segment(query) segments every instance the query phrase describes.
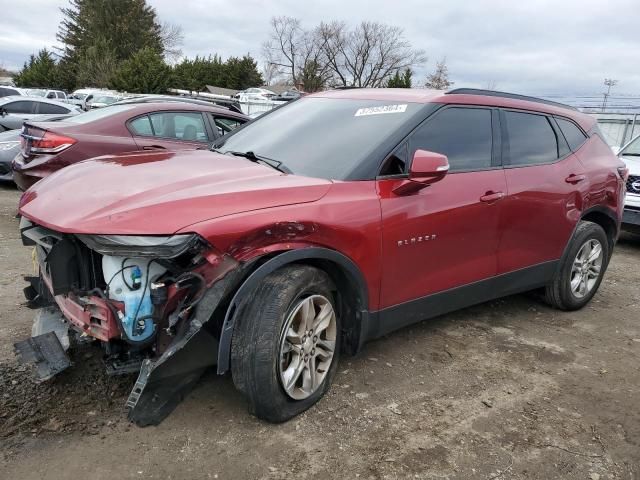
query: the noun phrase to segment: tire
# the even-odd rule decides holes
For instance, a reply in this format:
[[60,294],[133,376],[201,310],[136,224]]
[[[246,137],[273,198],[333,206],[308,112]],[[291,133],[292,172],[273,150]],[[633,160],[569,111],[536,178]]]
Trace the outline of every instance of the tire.
[[[592,222],[582,220],[578,225],[559,267],[551,283],[545,287],[545,301],[557,309],[569,311],[577,310],[585,306],[597,292],[607,267],[610,255],[608,239],[602,227]],[[595,257],[597,245],[600,249],[599,264],[587,265],[580,259]],[[596,270],[592,267],[597,267],[597,277],[593,278]],[[592,249],[589,253],[589,245]]]
[[[259,418],[271,422],[278,423],[286,421],[310,408],[326,393],[336,372],[340,348],[340,317],[336,302],[335,288],[329,276],[323,271],[313,267],[300,265],[290,265],[269,274],[238,309],[231,347],[231,369],[234,385],[247,397],[250,412]],[[312,324],[321,330],[320,335],[306,335],[310,331],[305,327]],[[335,338],[331,358],[327,360],[331,338]],[[299,366],[304,369],[294,382],[294,378]],[[312,323],[305,323],[304,319],[316,315]],[[288,324],[287,332],[292,335],[284,335],[284,328]],[[329,327],[321,329],[325,322]],[[305,335],[297,334],[304,330]],[[284,385],[288,382],[289,391]]]

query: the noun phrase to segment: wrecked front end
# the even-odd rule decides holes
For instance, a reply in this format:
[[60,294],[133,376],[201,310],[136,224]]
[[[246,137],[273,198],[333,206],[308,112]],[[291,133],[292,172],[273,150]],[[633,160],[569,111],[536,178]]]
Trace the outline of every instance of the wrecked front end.
[[196,234],[166,236],[84,235],[57,232],[36,224],[23,217],[20,226],[23,243],[33,247],[37,276],[27,278],[29,285],[24,289],[28,305],[39,310],[30,339],[15,345],[22,361],[36,363],[38,375],[43,381],[71,365],[65,353],[71,338],[101,342],[108,374],[140,373],[127,401],[130,419],[141,425],[157,424],[168,415],[206,369],[216,363],[219,334],[224,317],[224,304],[242,274],[241,265],[230,256],[222,254]]

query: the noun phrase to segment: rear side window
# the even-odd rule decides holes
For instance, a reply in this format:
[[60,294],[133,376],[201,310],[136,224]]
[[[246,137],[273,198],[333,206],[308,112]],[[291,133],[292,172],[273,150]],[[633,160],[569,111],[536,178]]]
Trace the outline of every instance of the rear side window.
[[204,120],[201,113],[181,112],[164,112],[149,115],[153,129],[154,135],[158,137],[169,138],[186,141],[196,141],[207,142],[208,140],[205,129]]
[[587,138],[585,134],[572,122],[561,118],[556,118],[558,124],[561,130],[571,149],[571,150],[575,151],[584,143]]
[[70,112],[70,110],[61,106],[52,104],[44,103],[40,103],[38,106],[38,114],[66,114]]
[[546,116],[519,112],[505,111],[504,116],[507,133],[507,156],[509,165],[531,165],[555,162],[559,158],[558,151],[558,144],[555,132]]
[[23,114],[27,114],[34,113],[34,102],[30,101],[14,101],[16,102],[11,102],[4,105],[3,107],[7,113]]
[[491,113],[490,109],[472,108],[460,108],[456,107],[446,109],[436,114],[434,118],[416,130],[410,140],[411,154],[420,149],[436,152],[447,156],[450,164],[450,171],[477,170],[491,167],[492,155],[492,134]]

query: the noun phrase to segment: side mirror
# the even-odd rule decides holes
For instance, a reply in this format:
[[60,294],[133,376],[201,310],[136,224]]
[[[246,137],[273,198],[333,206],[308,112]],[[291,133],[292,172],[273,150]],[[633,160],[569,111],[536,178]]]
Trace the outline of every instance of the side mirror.
[[4,109],[6,108],[0,107],[0,116],[3,117],[7,115],[7,111]]
[[449,170],[449,164],[447,156],[434,152],[423,150],[416,150],[409,170],[408,179],[396,187],[393,191],[398,195],[405,195],[413,193],[423,188],[444,178]]

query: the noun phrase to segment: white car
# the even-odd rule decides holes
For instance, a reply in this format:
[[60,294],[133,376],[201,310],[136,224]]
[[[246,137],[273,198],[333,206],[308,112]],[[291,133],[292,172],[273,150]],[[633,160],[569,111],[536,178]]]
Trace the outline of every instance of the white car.
[[624,161],[629,170],[629,174],[626,186],[626,192],[625,205],[622,222],[624,230],[640,233],[640,135],[637,136],[623,147],[618,154],[620,158]]
[[7,130],[20,129],[25,120],[29,120],[36,116],[43,122],[47,116],[54,117],[58,117],[62,115],[70,116],[83,113],[77,106],[65,102],[38,97],[26,96],[9,96],[0,98],[0,132]]
[[236,95],[233,97],[242,102],[255,101],[269,101],[276,96],[276,93],[266,89],[260,88],[249,88],[236,94]]
[[48,99],[61,101],[65,102],[67,99],[66,93],[61,90],[43,89],[33,88],[25,89],[27,95],[37,97],[43,97]]

